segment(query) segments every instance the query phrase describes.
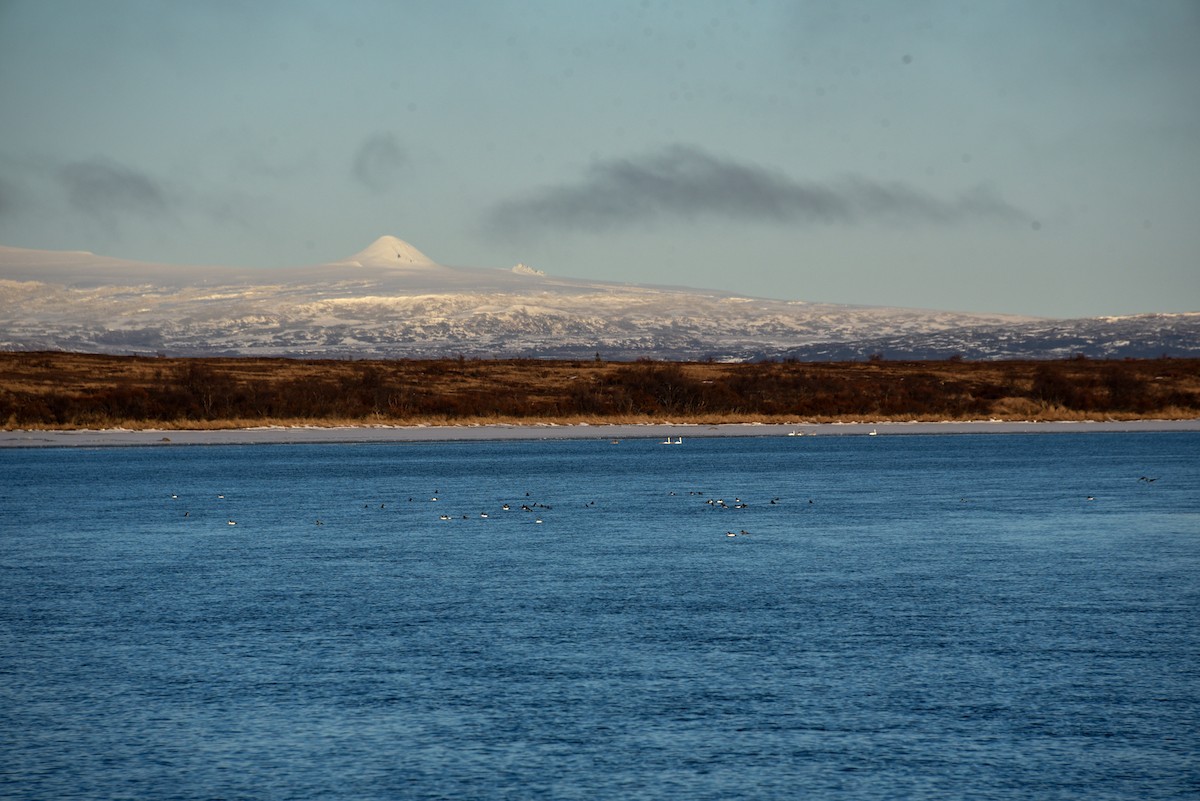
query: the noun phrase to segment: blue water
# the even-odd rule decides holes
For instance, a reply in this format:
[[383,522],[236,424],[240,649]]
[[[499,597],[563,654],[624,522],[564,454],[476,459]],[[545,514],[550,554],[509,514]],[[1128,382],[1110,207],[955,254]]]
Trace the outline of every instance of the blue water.
[[1197,798],[1200,779],[1200,433],[698,439],[667,448],[651,440],[403,444],[2,450],[0,458],[0,798],[281,799],[572,799]]

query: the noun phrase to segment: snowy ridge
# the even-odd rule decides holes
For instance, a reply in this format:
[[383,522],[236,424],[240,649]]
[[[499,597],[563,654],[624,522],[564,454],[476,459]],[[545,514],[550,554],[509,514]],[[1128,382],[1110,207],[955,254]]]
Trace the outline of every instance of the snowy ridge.
[[1200,313],[1062,320],[762,299],[709,290],[645,286],[555,278],[522,265],[507,270],[441,266],[402,239],[382,237],[349,259],[312,267],[238,272],[227,268],[189,268],[124,261],[78,252],[48,252],[0,247],[0,349],[59,349],[85,352],[390,357],[459,355],[508,356],[638,358],[744,360],[770,357],[812,360],[859,359],[878,353],[890,358],[945,358],[957,354],[969,359],[1095,357],[1200,356]]

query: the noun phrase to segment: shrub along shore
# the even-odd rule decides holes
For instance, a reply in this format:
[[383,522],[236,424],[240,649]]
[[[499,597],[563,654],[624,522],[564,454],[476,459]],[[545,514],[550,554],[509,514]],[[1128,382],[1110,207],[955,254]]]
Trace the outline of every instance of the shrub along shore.
[[207,429],[273,425],[450,425],[559,423],[628,424],[665,421],[702,424],[753,422],[790,424],[863,421],[1175,419],[1200,417],[1200,359],[1017,361],[922,361],[701,363],[642,360],[636,362],[454,359],[342,360],[242,357],[216,358],[167,358],[48,352],[0,352],[0,419],[5,430],[103,428]]

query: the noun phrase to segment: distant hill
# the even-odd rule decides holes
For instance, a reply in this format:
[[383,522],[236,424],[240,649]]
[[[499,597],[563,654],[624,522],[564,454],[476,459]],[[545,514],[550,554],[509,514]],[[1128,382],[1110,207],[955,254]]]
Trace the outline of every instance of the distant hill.
[[0,349],[211,356],[234,355],[367,358],[468,356],[505,357],[637,359],[741,361],[788,358],[807,361],[864,359],[874,354],[893,359],[1055,359],[1081,354],[1091,358],[1200,357],[1200,313],[1057,320],[1005,315],[843,305],[751,298],[720,291],[559,278],[523,264],[505,270],[444,266],[401,239],[385,235],[352,257],[326,264],[283,269],[240,270],[224,267],[191,267],[120,260],[84,252],[56,252],[0,247]]

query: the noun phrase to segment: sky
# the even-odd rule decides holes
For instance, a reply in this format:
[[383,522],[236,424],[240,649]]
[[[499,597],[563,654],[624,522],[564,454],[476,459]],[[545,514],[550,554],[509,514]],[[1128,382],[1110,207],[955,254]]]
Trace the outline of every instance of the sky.
[[506,268],[521,262],[551,275],[728,290],[752,296],[825,302],[1070,317],[1200,310],[1200,0],[1085,0],[789,2],[782,0],[477,1],[244,0],[0,0],[0,245],[82,251],[146,261],[264,268],[316,264],[346,258],[384,234],[399,236],[444,265]]

